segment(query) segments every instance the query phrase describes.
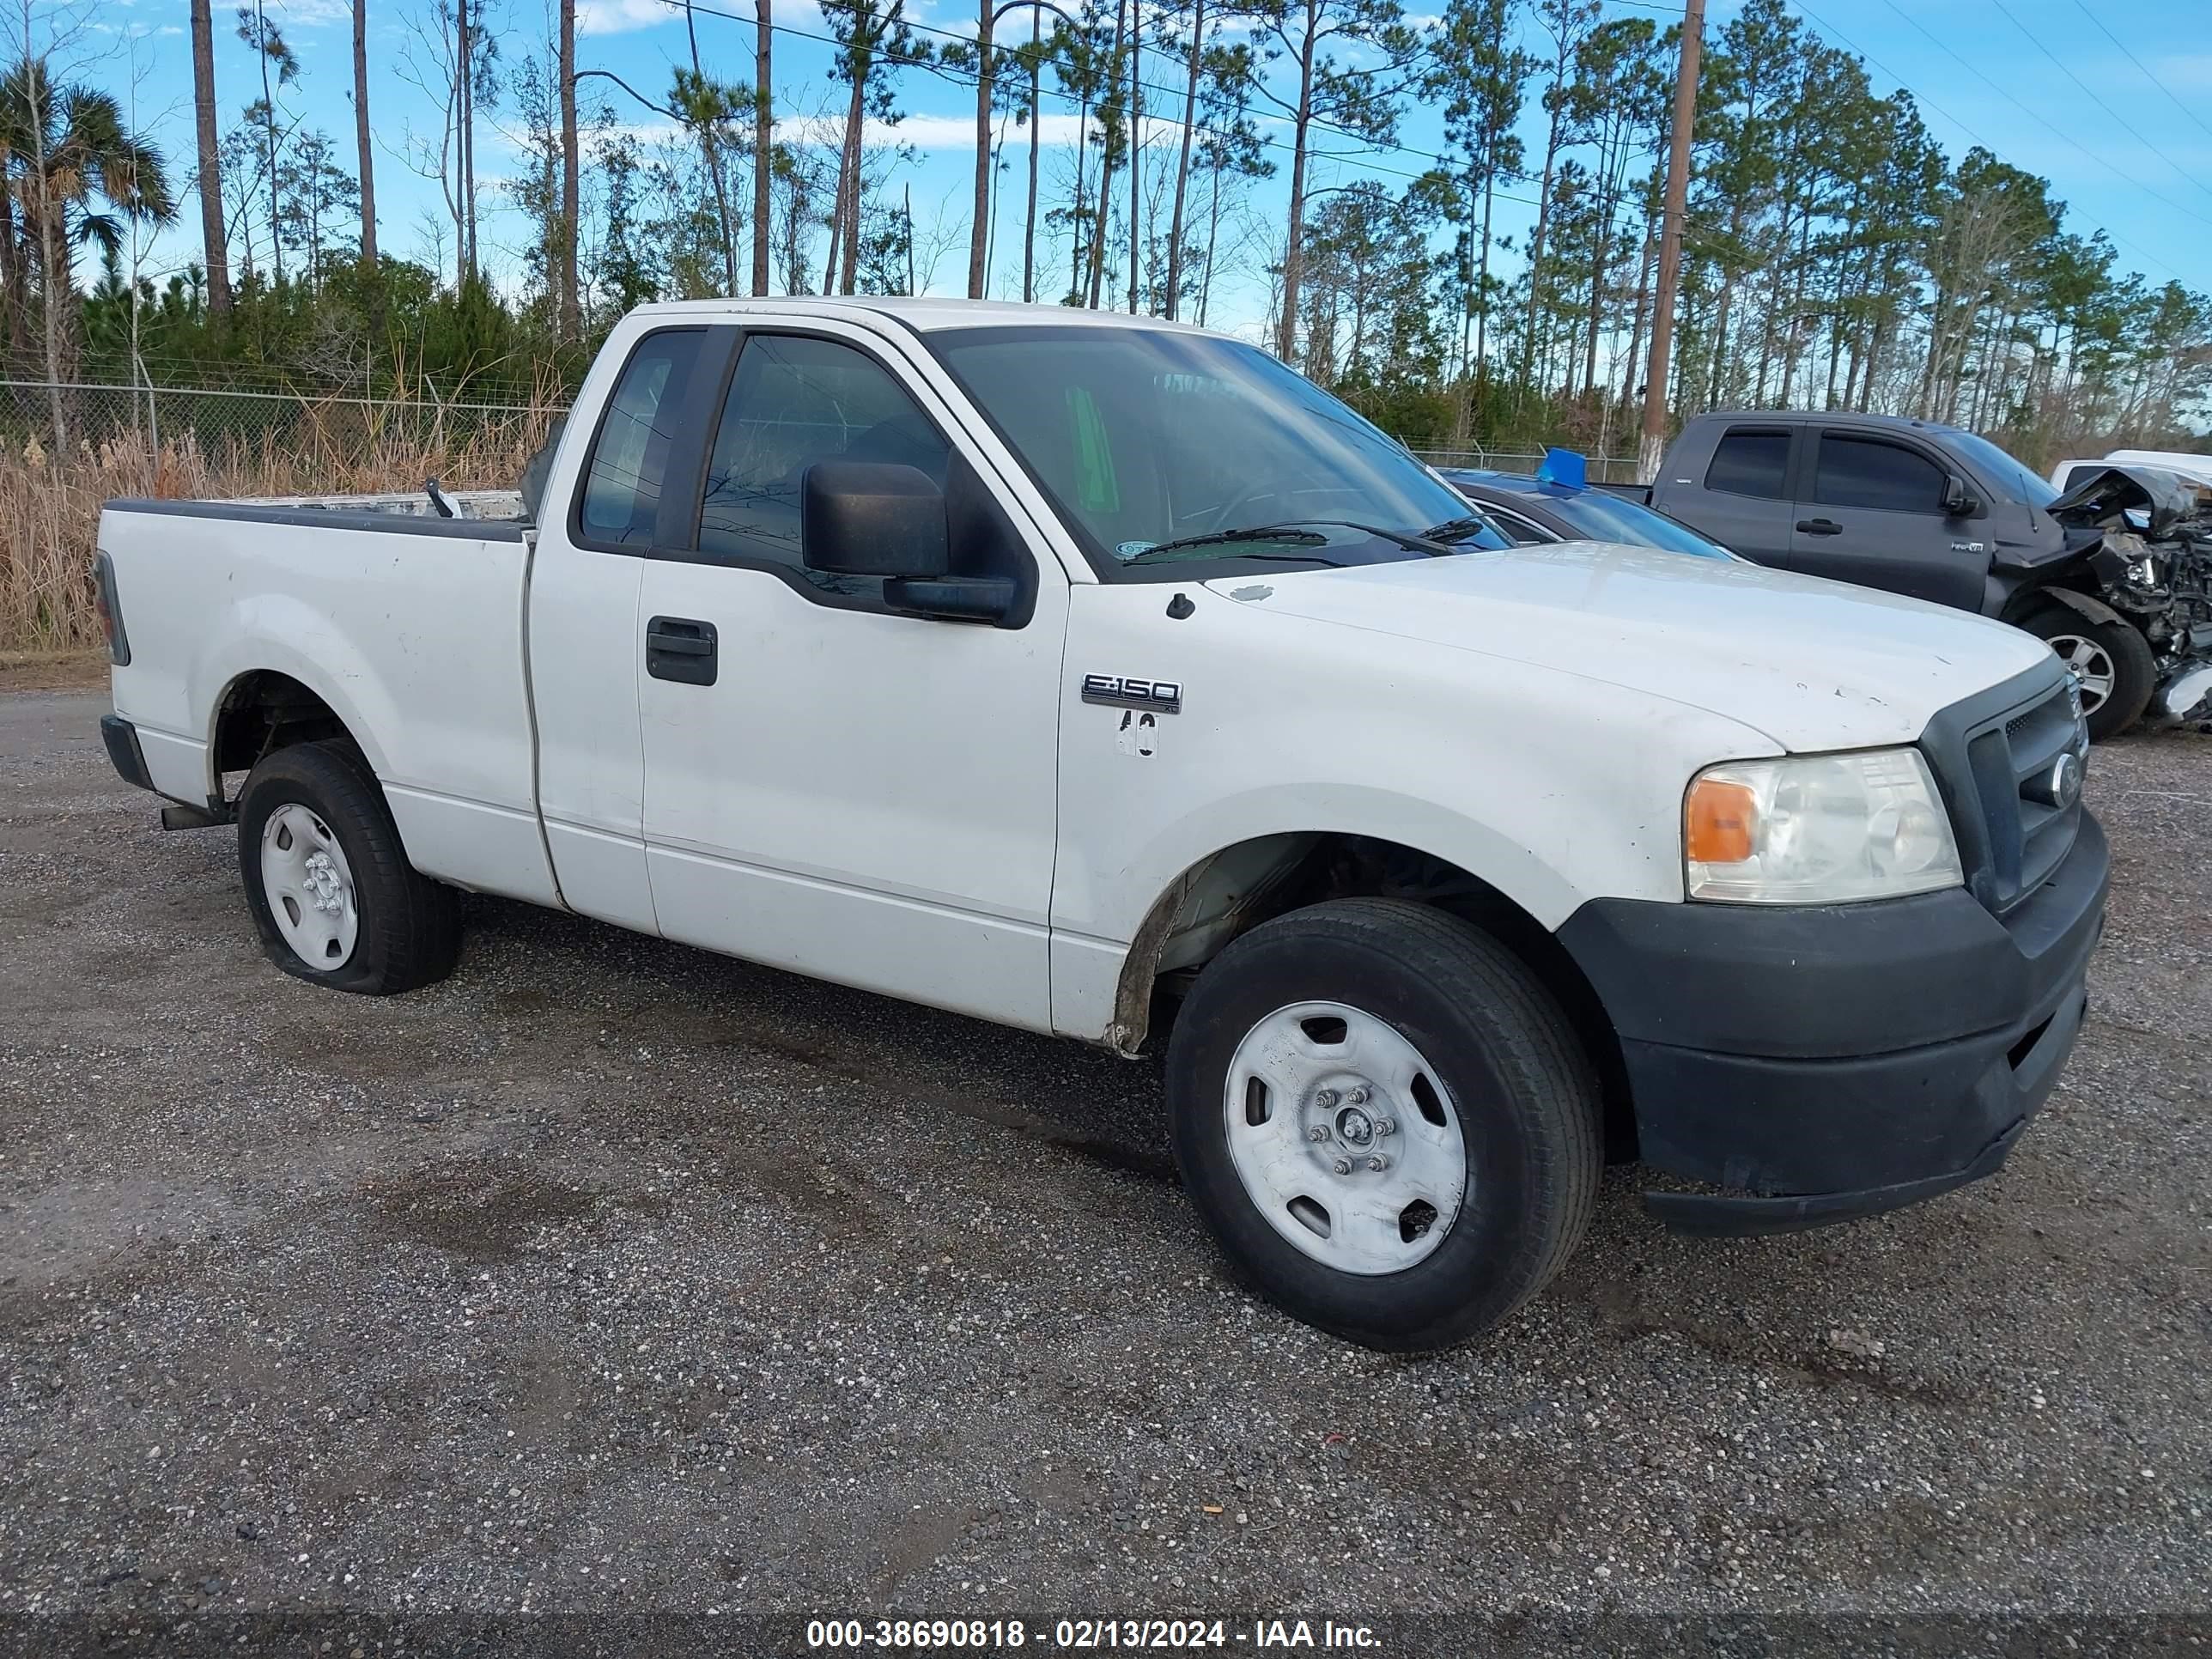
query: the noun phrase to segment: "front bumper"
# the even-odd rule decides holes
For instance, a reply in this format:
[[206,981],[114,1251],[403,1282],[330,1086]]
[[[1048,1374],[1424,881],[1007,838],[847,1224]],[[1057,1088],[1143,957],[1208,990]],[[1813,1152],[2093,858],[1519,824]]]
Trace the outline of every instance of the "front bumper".
[[1962,889],[1868,904],[1789,908],[1598,899],[1583,906],[1559,933],[1601,1000],[1620,1038],[1644,1163],[1724,1193],[1647,1193],[1646,1206],[1677,1228],[1718,1234],[1781,1231],[1896,1209],[1993,1173],[2052,1088],[2082,1024],[2087,965],[2101,929],[2110,855],[2101,828],[2085,812],[2072,848],[2045,883],[2001,921]]

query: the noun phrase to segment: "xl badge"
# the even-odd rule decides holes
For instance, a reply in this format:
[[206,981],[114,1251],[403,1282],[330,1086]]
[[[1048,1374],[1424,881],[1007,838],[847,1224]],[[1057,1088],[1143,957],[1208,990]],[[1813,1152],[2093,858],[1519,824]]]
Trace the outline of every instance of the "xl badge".
[[1117,675],[1093,673],[1084,677],[1080,694],[1083,702],[1099,705],[1132,708],[1156,714],[1179,714],[1182,702],[1182,686],[1176,682]]

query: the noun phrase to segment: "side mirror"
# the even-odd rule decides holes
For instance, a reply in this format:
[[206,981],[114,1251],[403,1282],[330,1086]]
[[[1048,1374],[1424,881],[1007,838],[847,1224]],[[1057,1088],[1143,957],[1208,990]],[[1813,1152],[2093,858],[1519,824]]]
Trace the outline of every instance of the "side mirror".
[[1946,476],[1942,504],[1946,517],[1955,518],[1971,517],[1980,511],[1982,505],[1962,477],[1955,474]]
[[945,577],[949,565],[947,518],[942,491],[922,471],[904,465],[824,460],[807,467],[801,483],[800,544],[803,564],[811,571],[860,576],[933,580]]

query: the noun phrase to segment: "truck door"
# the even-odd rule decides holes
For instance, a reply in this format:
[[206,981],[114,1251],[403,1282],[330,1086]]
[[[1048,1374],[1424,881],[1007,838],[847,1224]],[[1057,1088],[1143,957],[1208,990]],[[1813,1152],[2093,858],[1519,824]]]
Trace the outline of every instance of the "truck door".
[[688,538],[689,503],[684,489],[663,489],[672,477],[689,476],[682,434],[697,431],[720,388],[716,362],[726,362],[735,330],[682,327],[652,330],[628,345],[619,331],[589,376],[577,406],[603,412],[573,464],[565,447],[541,502],[539,535],[532,568],[528,643],[542,823],[563,902],[580,913],[649,932],[655,927],[643,842],[644,757],[639,731],[638,611],[642,576],[656,546]]
[[1663,476],[1654,491],[1653,504],[1685,521],[1738,554],[1759,563],[1778,567],[1786,564],[1790,554],[1792,508],[1790,487],[1793,434],[1791,428],[1747,423],[1729,426],[1717,440],[1702,479],[1686,483]]
[[[1067,602],[1066,577],[1051,558],[1040,559],[984,480],[992,474],[927,380],[866,328],[826,322],[747,331],[714,414],[689,550],[647,563],[638,617],[647,861],[660,932],[673,939],[908,999],[1049,1030],[1048,934],[1054,846],[1058,686]],[[800,483],[809,465],[834,458],[915,465],[946,489],[956,569],[981,537],[1026,575],[1029,612],[1018,627],[924,619],[889,607],[881,579],[811,573],[800,561]]]
[[1796,570],[1979,611],[1990,561],[1990,533],[1978,520],[1947,518],[1944,505],[1947,469],[1938,454],[1909,441],[1848,429],[1819,428],[1807,433],[1814,450],[1802,469],[1790,562]]

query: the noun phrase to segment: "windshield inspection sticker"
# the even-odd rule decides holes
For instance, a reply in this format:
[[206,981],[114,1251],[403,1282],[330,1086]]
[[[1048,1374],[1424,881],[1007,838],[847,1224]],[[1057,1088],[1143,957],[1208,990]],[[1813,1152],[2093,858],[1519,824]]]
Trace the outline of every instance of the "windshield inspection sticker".
[[1156,545],[1155,542],[1142,540],[1131,540],[1117,544],[1115,550],[1115,555],[1121,560],[1127,561],[1133,559]]

